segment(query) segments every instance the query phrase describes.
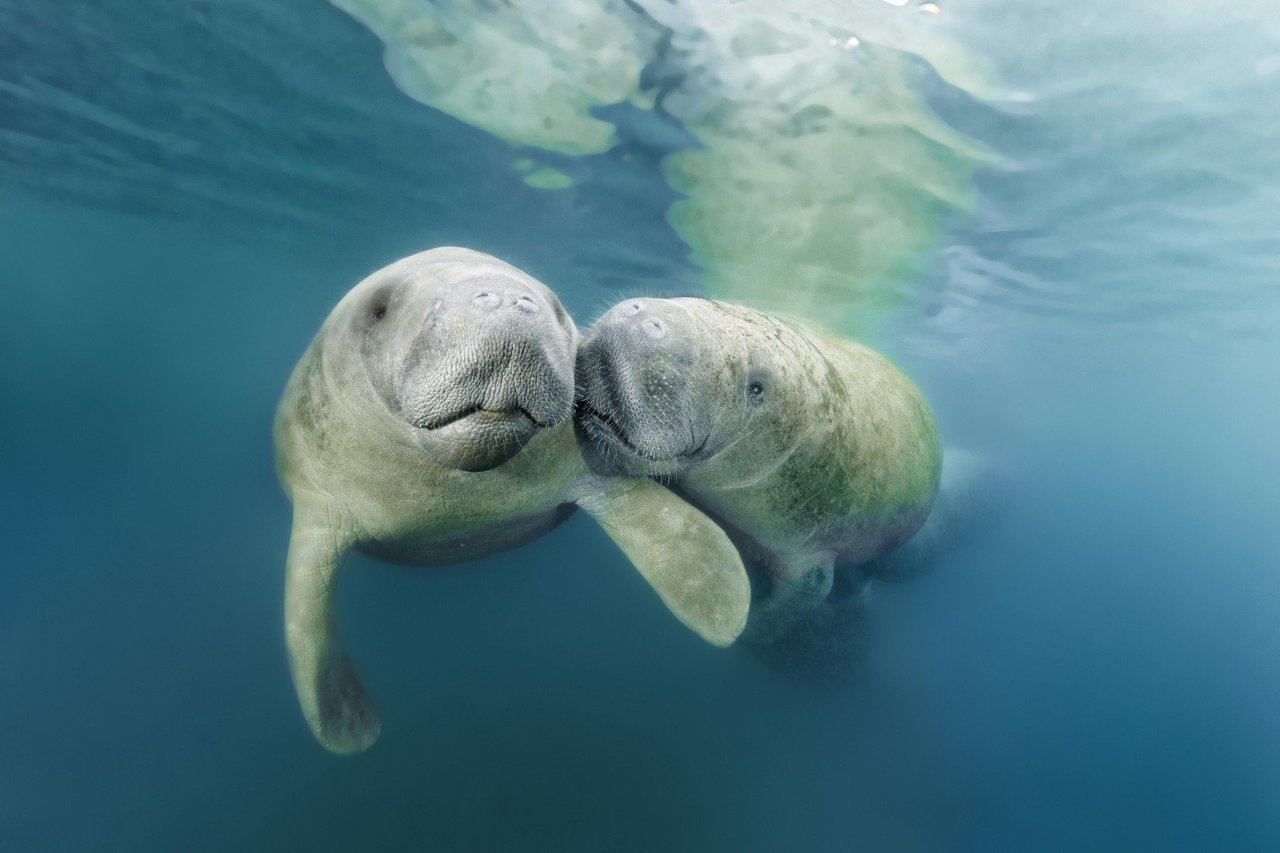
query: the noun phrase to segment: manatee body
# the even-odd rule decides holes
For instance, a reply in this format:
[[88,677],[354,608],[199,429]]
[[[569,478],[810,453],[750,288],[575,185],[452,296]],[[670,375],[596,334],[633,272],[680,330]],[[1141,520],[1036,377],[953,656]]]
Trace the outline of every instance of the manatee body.
[[[578,430],[592,448],[596,468],[659,478],[722,524],[763,578],[744,638],[760,648],[797,643],[796,632],[813,629],[815,615],[832,590],[835,564],[869,564],[906,543],[928,518],[939,486],[942,456],[938,433],[928,405],[911,381],[882,356],[852,341],[790,323],[739,305],[693,298],[627,300],[612,308],[593,326],[578,353]],[[867,571],[841,572],[837,593],[859,599]]]
[[518,546],[553,528],[581,506],[601,524],[678,618],[710,642],[730,644],[745,624],[750,592],[745,571],[733,545],[719,527],[666,489],[643,479],[603,477],[587,469],[571,420],[578,331],[554,294],[540,282],[493,257],[465,249],[439,248],[401,260],[359,282],[335,307],[292,374],[278,409],[275,425],[278,470],[295,512],[286,568],[285,623],[291,670],[304,715],[321,744],[338,753],[360,752],[375,741],[381,728],[376,712],[338,638],[332,593],[344,555],[351,549],[410,565],[442,566]]

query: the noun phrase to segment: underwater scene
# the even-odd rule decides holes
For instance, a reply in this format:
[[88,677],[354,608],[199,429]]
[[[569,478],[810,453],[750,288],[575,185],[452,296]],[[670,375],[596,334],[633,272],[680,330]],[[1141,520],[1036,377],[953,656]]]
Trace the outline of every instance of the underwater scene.
[[0,1],[0,851],[1271,851],[1280,847],[1280,20],[1263,2],[904,0],[128,0]]

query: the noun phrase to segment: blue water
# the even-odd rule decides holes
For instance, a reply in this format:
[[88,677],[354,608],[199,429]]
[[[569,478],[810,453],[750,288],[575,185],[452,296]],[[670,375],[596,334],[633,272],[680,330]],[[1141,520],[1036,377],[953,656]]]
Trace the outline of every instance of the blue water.
[[[1196,11],[957,2],[940,17],[993,83],[972,92],[922,62],[909,79],[928,111],[983,153],[968,203],[920,226],[911,272],[841,306],[877,311],[855,325],[920,382],[950,443],[996,457],[1014,480],[1005,511],[922,580],[876,590],[868,664],[849,682],[818,685],[777,673],[741,651],[710,649],[675,622],[590,520],[579,517],[522,550],[439,571],[414,571],[357,558],[342,580],[342,631],[384,718],[382,740],[359,758],[334,758],[313,741],[295,704],[282,644],[281,601],[290,512],[271,467],[270,418],[291,367],[336,299],[367,272],[423,247],[459,243],[499,255],[554,286],[581,325],[630,293],[716,292],[716,275],[692,259],[662,158],[707,144],[683,123],[628,102],[596,110],[619,129],[614,147],[577,156],[521,146],[404,96],[382,65],[380,41],[357,21],[323,2],[63,4],[0,0],[0,850],[918,850],[923,851],[1280,849],[1280,384],[1280,32],[1259,4],[1206,4]],[[531,188],[511,162],[523,157],[571,176],[567,190]],[[722,256],[700,242],[704,266]]]

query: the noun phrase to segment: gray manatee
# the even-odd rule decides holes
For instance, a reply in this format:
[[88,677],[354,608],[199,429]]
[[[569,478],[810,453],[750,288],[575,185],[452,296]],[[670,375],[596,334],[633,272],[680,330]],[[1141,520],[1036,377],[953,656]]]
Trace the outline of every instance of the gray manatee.
[[748,579],[735,547],[718,525],[661,486],[643,479],[603,477],[587,469],[572,424],[574,362],[579,333],[555,296],[546,286],[498,259],[466,249],[439,248],[401,260],[362,280],[336,305],[289,379],[275,420],[278,471],[295,510],[286,568],[285,625],[291,670],[302,710],[318,741],[336,753],[357,753],[375,742],[380,730],[378,716],[341,644],[334,618],[334,588],[343,557],[352,549],[391,561],[424,566],[450,564],[518,546],[557,526],[579,505],[596,519],[681,621],[713,644],[729,645],[745,625],[750,595]]
[[[734,304],[692,298],[626,300],[595,322],[578,353],[578,430],[593,449],[597,469],[658,478],[721,523],[742,550],[749,566],[762,570],[766,592],[753,606],[744,639],[759,647],[794,644],[796,631],[810,629],[836,583],[837,595],[859,600],[878,559],[906,544],[927,520],[939,486],[943,458],[937,430],[927,403],[911,381],[883,357],[862,345]],[[835,578],[834,565],[847,563],[867,567]],[[909,573],[903,561],[882,564],[897,578]]]

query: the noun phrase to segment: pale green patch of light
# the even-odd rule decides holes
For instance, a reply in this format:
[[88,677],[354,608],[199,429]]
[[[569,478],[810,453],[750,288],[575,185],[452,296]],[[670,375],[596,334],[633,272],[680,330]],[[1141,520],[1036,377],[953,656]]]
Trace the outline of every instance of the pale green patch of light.
[[621,0],[558,0],[555,4],[526,0],[493,3],[486,0],[330,0],[372,30],[385,44],[384,62],[396,85],[410,97],[511,143],[572,155],[600,153],[615,144],[615,127],[588,114],[593,108],[626,101],[639,87],[640,74],[662,32]]
[[759,4],[709,4],[703,23],[725,55],[714,89],[717,96],[670,103],[704,147],[675,154],[663,164],[670,184],[685,195],[668,213],[672,226],[692,247],[710,294],[765,309],[819,319],[829,327],[858,332],[903,300],[904,283],[918,274],[922,254],[935,245],[948,222],[973,209],[972,175],[988,161],[982,149],[937,118],[912,80],[921,57],[947,82],[974,93],[986,92],[985,76],[961,51],[936,32],[937,15],[873,2],[772,2],[767,15]]
[[560,171],[548,166],[542,166],[531,170],[522,176],[522,181],[529,186],[536,189],[551,190],[565,189],[574,186],[577,182],[574,178]]

